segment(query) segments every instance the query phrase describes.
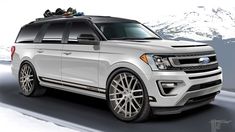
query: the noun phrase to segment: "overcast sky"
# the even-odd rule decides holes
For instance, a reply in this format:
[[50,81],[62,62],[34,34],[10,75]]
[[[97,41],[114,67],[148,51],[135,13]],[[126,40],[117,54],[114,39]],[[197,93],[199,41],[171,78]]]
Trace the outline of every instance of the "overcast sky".
[[0,45],[12,45],[21,26],[31,21],[35,20],[35,18],[42,17],[45,10],[48,9],[54,10],[59,7],[67,9],[69,7],[73,7],[77,9],[77,11],[81,11],[89,15],[104,15],[122,17],[127,18],[136,19],[141,22],[145,22],[153,20],[160,20],[162,16],[169,15],[167,14],[183,13],[184,11],[197,6],[218,7],[235,8],[235,0],[37,0],[7,0],[5,1],[1,1],[0,6],[1,15],[0,34]]

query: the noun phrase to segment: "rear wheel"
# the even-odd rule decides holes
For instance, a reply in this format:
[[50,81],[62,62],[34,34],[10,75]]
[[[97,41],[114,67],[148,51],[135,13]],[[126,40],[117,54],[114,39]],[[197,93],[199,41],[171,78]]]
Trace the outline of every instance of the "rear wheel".
[[27,96],[40,96],[45,94],[46,90],[47,89],[39,85],[39,81],[38,81],[36,73],[33,67],[29,62],[26,62],[22,64],[20,68],[19,75],[20,92],[24,95]]
[[137,121],[137,122],[146,120],[147,119],[150,112],[150,109],[148,99],[148,95],[145,87],[143,83],[136,73],[128,69],[119,69],[110,77],[113,78],[109,81],[107,97],[110,109],[117,118],[123,121],[129,122],[132,121]]

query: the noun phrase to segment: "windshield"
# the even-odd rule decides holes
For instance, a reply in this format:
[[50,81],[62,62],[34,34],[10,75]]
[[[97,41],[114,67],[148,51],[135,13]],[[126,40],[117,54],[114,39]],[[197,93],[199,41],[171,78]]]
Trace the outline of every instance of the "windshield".
[[139,23],[129,23],[120,22],[116,23],[98,23],[96,24],[97,26],[103,33],[108,40],[133,40],[150,39],[160,39],[157,35],[147,28],[141,24]]

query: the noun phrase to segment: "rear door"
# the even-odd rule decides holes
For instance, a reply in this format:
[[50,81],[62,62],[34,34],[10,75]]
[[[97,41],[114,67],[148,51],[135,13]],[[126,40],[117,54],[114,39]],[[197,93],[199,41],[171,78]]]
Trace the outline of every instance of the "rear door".
[[97,37],[97,36],[93,29],[88,22],[84,21],[77,21],[75,22],[71,22],[70,25],[67,44],[64,45],[62,55],[62,76],[63,84],[67,84],[75,86],[83,85],[88,86],[98,87],[98,67],[99,61],[98,63],[99,53],[99,45],[86,44],[77,42],[77,37],[81,35],[82,34],[92,34]]
[[39,78],[45,81],[53,82],[57,83],[61,83],[61,57],[63,44],[62,43],[63,38],[66,27],[66,22],[64,21],[57,21],[59,22],[55,22],[47,23],[45,24],[41,33],[38,41],[35,46],[35,56],[34,61],[35,59],[35,65]]

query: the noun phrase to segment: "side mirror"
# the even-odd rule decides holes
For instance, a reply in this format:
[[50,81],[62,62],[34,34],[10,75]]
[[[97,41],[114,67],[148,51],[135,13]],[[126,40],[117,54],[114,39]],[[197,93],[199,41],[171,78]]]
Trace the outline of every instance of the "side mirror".
[[77,39],[78,43],[92,45],[98,45],[99,44],[99,40],[92,34],[81,34],[80,37],[79,35]]

